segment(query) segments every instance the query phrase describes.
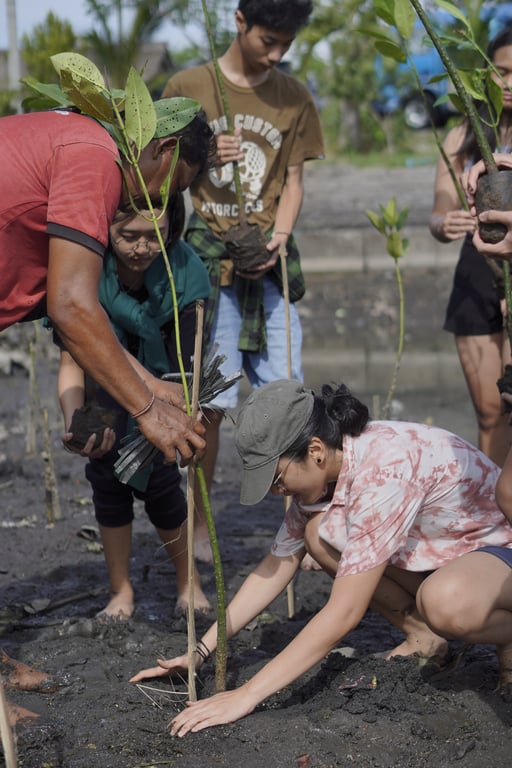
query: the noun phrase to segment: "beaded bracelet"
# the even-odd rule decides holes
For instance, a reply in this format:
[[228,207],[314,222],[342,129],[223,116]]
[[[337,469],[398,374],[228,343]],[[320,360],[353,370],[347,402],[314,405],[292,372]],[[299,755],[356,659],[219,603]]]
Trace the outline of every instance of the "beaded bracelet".
[[135,413],[130,415],[134,419],[136,419],[148,412],[152,407],[155,401],[155,395],[153,391],[150,401],[147,403],[148,404]]
[[285,235],[286,237],[290,237],[290,233],[289,232],[281,231],[274,231],[273,234],[276,235]]
[[196,646],[195,651],[202,659],[205,664],[210,660],[211,656],[211,652],[205,643],[201,640],[199,640]]

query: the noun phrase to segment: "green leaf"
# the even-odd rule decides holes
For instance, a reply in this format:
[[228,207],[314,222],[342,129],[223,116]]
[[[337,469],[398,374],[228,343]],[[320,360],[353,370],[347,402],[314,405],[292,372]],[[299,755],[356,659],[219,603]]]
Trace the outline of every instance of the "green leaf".
[[170,188],[174,175],[175,171],[179,158],[179,154],[180,150],[179,145],[179,139],[176,146],[174,151],[170,169],[165,180],[160,189],[160,194],[162,202],[162,207],[166,209],[170,194]]
[[95,85],[101,90],[106,90],[106,85],[104,79],[101,73],[94,63],[84,56],[80,54],[71,52],[65,52],[51,56],[51,61],[60,77],[63,70],[68,72],[79,81],[83,81],[87,80],[91,83]]
[[405,224],[407,220],[409,212],[409,207],[406,207],[400,211],[398,217],[396,226],[397,230],[401,230]]
[[155,134],[157,120],[152,98],[150,93],[140,74],[131,66],[126,83],[125,110],[125,130],[139,152],[152,140]]
[[484,87],[484,83],[482,79],[480,70],[473,71],[457,70],[460,78],[467,93],[474,99],[482,101],[486,101],[487,99]]
[[443,9],[463,23],[467,29],[471,29],[470,23],[462,10],[452,3],[445,0],[434,0],[435,4],[442,9]]
[[371,223],[381,234],[385,235],[386,233],[384,223],[381,217],[375,212],[370,210],[366,210],[365,213]]
[[103,93],[99,90],[97,85],[92,83],[88,80],[76,80],[75,76],[69,71],[63,69],[60,74],[62,89],[66,95],[70,100],[81,112],[94,118],[111,124],[115,120],[111,104]]
[[398,212],[397,207],[396,200],[395,197],[391,198],[383,209],[383,217],[386,224],[390,227],[395,227],[398,219]]
[[390,58],[394,60],[399,63],[406,63],[407,59],[404,51],[397,45],[391,41],[377,40],[375,43],[375,48],[385,57]]
[[493,117],[494,121],[498,124],[503,108],[503,91],[500,85],[491,77],[490,71],[487,80],[487,89],[489,102],[492,107]]
[[368,37],[375,38],[373,39],[378,40],[387,41],[396,44],[396,35],[392,36],[386,29],[380,26],[376,25],[369,26],[363,25],[365,26],[356,27],[354,31]]
[[172,110],[164,117],[159,117],[158,122],[158,136],[175,134],[187,126],[195,117],[201,108],[199,102],[187,97],[172,97],[174,98],[161,100],[159,101],[167,101]]
[[410,0],[395,0],[394,6],[395,12],[395,21],[397,29],[402,38],[408,40],[411,38],[414,26],[416,15],[409,1]]
[[378,17],[388,24],[392,26],[396,26],[394,14],[394,0],[375,0],[374,4],[374,8],[376,13]]
[[72,104],[63,92],[59,85],[52,83],[41,83],[31,76],[29,74],[28,76],[21,78],[21,82],[34,91],[38,96],[29,97],[24,101],[39,99],[48,105],[53,106],[71,106]]
[[389,254],[396,260],[404,255],[404,242],[400,236],[398,232],[393,232],[388,235],[387,241],[387,250]]

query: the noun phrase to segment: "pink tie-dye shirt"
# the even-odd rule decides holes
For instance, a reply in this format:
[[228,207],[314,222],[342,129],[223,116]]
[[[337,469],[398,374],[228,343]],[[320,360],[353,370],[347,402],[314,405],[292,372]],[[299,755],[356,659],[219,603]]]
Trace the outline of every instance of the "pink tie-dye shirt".
[[323,513],[319,531],[321,538],[341,553],[337,575],[357,574],[387,562],[403,569],[419,572],[433,570],[454,559],[477,548],[490,545],[512,547],[512,527],[496,505],[495,488],[500,469],[480,451],[461,438],[439,428],[406,422],[371,422],[359,437],[343,436],[343,462],[332,500],[321,505],[301,506],[295,501],[290,505],[272,546],[272,553],[283,558],[302,549],[305,524],[314,513]]

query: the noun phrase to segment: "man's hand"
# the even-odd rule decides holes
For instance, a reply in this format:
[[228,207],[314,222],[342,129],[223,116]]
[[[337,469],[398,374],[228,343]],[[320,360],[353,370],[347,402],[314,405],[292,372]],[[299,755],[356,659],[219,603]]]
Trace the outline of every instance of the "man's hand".
[[148,386],[155,394],[157,398],[173,405],[182,410],[185,410],[185,399],[182,385],[179,383],[166,381],[155,377],[148,382]]
[[195,455],[199,460],[203,456],[206,446],[205,440],[201,436],[205,434],[205,429],[200,422],[189,417],[178,407],[155,397],[152,407],[137,419],[137,427],[151,443],[161,450],[164,455],[166,463],[174,463],[177,459],[176,452],[178,451],[181,457],[180,466],[186,466]]

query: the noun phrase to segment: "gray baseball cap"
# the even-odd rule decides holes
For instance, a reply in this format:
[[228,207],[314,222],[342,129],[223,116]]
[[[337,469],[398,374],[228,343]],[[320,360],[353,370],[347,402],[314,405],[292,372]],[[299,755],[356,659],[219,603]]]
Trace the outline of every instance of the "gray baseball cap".
[[243,464],[240,498],[241,505],[256,505],[267,493],[272,485],[279,459],[300,435],[310,418],[314,403],[314,393],[300,382],[292,380],[276,380],[255,390],[244,403],[239,413],[236,423],[235,443]]

